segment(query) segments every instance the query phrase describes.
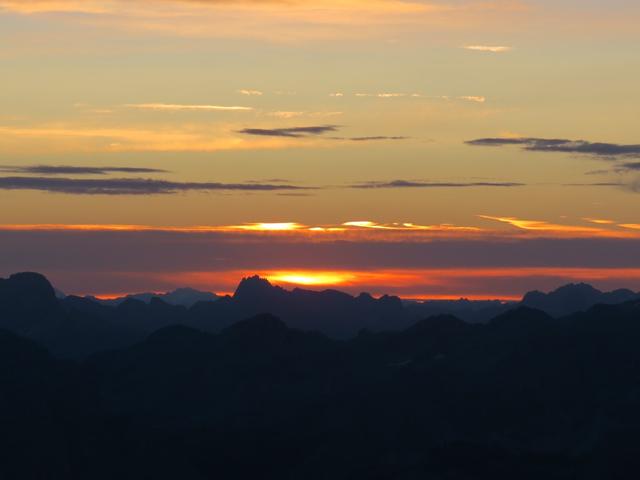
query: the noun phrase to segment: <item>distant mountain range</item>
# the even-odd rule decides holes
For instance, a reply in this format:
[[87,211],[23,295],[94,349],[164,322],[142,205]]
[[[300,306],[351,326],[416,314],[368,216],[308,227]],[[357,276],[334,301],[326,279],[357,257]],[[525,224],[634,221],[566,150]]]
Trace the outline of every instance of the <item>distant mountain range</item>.
[[34,273],[19,273],[0,281],[0,327],[40,342],[56,354],[73,357],[84,356],[106,349],[123,347],[142,340],[157,329],[178,324],[214,334],[250,316],[267,313],[275,315],[291,327],[304,331],[316,331],[337,339],[353,338],[363,331],[375,332],[404,330],[422,319],[439,315],[451,315],[470,323],[484,323],[521,305],[541,310],[552,316],[560,316],[585,310],[597,304],[616,304],[640,299],[640,295],[629,290],[621,290],[605,293],[585,284],[567,285],[547,294],[539,292],[527,293],[520,304],[495,301],[471,301],[462,299],[457,301],[403,302],[398,297],[386,296],[375,298],[365,293],[355,297],[335,290],[315,291],[300,289],[286,290],[256,276],[243,279],[233,296],[218,297],[213,294],[183,288],[163,295],[141,294],[110,301],[99,301],[90,297],[60,296],[44,276]]
[[[132,294],[112,299],[102,299],[90,296],[86,297],[100,304],[111,306],[117,306],[129,299],[138,300],[143,302],[149,304],[153,298],[158,298],[166,303],[170,305],[178,305],[190,307],[199,302],[206,302],[215,301],[220,298],[216,293],[200,291],[189,288],[181,288],[165,293],[144,293]],[[62,298],[67,297],[64,294]]]
[[[256,277],[243,280],[234,296],[185,308],[154,298],[148,304],[131,298],[113,307],[75,296],[59,300],[49,282],[38,274],[18,274],[0,281],[0,467],[1,479],[103,480],[116,479],[243,480],[249,478],[279,479],[482,480],[590,480],[638,478],[640,468],[640,298],[613,305],[601,304],[558,318],[520,304],[482,324],[469,323],[447,314],[414,321],[393,316],[408,309],[396,298],[353,297],[337,292],[286,291]],[[547,295],[531,294],[524,298],[557,307],[598,298],[614,302],[627,294],[606,294],[574,284]],[[350,318],[350,329],[367,328],[347,339],[333,339],[321,333],[292,328],[274,315],[262,314],[234,320],[246,312],[277,307],[299,326],[319,326],[322,318],[333,328]]]
[[[526,293],[520,302],[495,300],[471,300],[464,298],[456,300],[433,300],[419,301],[402,299],[402,303],[412,318],[425,318],[429,316],[444,314],[454,315],[468,322],[485,322],[515,306],[522,305],[541,310],[553,316],[560,316],[587,309],[597,304],[617,304],[640,298],[640,294],[628,289],[620,289],[609,292],[603,292],[588,284],[581,283],[566,285],[548,293],[533,291]],[[148,293],[132,294],[112,299],[101,299],[89,296],[87,298],[103,305],[116,306],[130,299],[142,301],[149,304],[153,298],[158,298],[170,305],[179,305],[189,308],[200,302],[212,302],[222,298],[214,293],[201,291],[189,288],[181,288],[167,293]],[[257,298],[268,307],[280,308],[272,304],[282,300],[286,301],[288,292],[273,286],[266,280],[258,277],[250,277],[242,280],[238,288],[242,300],[250,302]],[[358,298],[364,302],[372,297],[364,292]],[[295,289],[289,299],[308,290]],[[56,295],[62,299],[67,296],[56,290]],[[339,292],[327,290],[335,293],[339,296]],[[237,293],[234,298],[239,299]]]

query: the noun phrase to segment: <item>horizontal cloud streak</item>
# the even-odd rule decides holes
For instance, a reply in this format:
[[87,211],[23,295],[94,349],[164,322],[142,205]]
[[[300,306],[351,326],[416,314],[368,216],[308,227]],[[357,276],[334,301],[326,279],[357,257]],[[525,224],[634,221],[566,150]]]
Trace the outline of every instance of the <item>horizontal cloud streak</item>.
[[0,190],[32,190],[58,193],[84,195],[143,195],[172,194],[180,192],[197,191],[209,192],[214,191],[242,191],[251,192],[305,190],[310,188],[292,185],[249,183],[242,184],[209,182],[176,182],[160,180],[131,178],[107,179],[86,179],[39,177],[0,177]]
[[239,106],[202,105],[169,104],[157,103],[150,103],[146,104],[128,104],[124,107],[145,110],[170,111],[252,111],[253,107]]
[[250,96],[262,96],[263,92],[258,90],[250,89],[241,89],[237,91],[237,92],[243,95]]
[[336,125],[321,125],[319,126],[296,127],[268,129],[256,128],[246,128],[237,132],[248,135],[297,138],[322,135],[326,133],[337,131],[339,127]]
[[469,45],[462,48],[473,51],[496,53],[504,53],[513,50],[513,48],[508,46],[502,46],[480,45]]
[[[568,239],[512,238],[503,242],[490,238],[464,238],[416,242],[412,241],[381,242],[372,237],[368,239],[360,237],[352,241],[299,241],[283,234],[274,235],[259,232],[205,233],[150,231],[0,231],[0,276],[26,269],[47,273],[57,285],[67,291],[85,292],[90,288],[103,292],[155,289],[149,282],[162,278],[175,283],[167,287],[206,285],[212,290],[231,291],[241,276],[255,272],[310,270],[385,273],[410,276],[416,294],[433,293],[465,295],[470,293],[519,294],[529,289],[545,286],[555,287],[569,280],[616,282],[623,286],[640,288],[640,241],[636,239],[588,238]],[[381,293],[398,293],[394,278],[387,282],[383,279],[371,286]],[[228,284],[219,287],[215,282],[225,276],[225,271],[234,273]],[[201,281],[195,284],[188,281],[198,275]],[[384,229],[370,234],[387,235]]]
[[352,137],[347,139],[355,142],[378,141],[385,141],[389,140],[394,141],[407,140],[411,137],[399,136],[365,136],[363,137]]
[[616,171],[640,171],[640,162],[628,162],[630,163],[625,163],[616,167]]
[[462,188],[485,187],[521,187],[527,185],[523,183],[511,182],[427,182],[417,181],[396,180],[385,182],[367,182],[350,185],[353,188],[363,189],[404,188]]
[[0,172],[31,174],[52,175],[106,175],[112,173],[167,173],[167,170],[150,168],[128,167],[100,167],[78,166],[71,166],[59,165],[55,166],[47,165],[34,165],[32,166],[0,166]]
[[534,138],[501,138],[484,138],[467,141],[467,145],[497,147],[515,145],[520,146],[528,151],[569,153],[589,155],[605,158],[626,157],[640,157],[640,144],[619,144],[611,143],[593,142],[582,140],[556,139]]

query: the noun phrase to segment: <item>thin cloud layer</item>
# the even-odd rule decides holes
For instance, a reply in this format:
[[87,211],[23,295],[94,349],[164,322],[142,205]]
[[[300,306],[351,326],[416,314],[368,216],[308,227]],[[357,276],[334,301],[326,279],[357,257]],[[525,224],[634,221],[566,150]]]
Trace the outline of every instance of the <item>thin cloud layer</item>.
[[611,143],[593,142],[582,140],[556,139],[534,138],[501,138],[484,138],[467,141],[467,145],[480,146],[487,146],[496,147],[517,145],[528,151],[569,153],[595,156],[603,158],[630,157],[640,157],[640,144],[619,144]]
[[47,175],[105,175],[113,173],[169,173],[166,170],[150,168],[128,167],[102,167],[51,165],[35,165],[31,166],[0,166],[0,172]]
[[476,45],[469,45],[462,48],[472,51],[484,52],[493,53],[504,53],[513,50],[513,47],[508,46]]
[[323,134],[337,131],[340,126],[334,125],[322,125],[320,126],[294,127],[284,128],[265,129],[259,128],[247,128],[243,129],[238,132],[246,135],[263,136],[279,137],[298,138],[323,135]]
[[258,90],[250,89],[241,89],[237,91],[238,93],[247,96],[262,96],[263,92]]
[[223,191],[263,192],[308,190],[310,188],[285,184],[257,183],[246,183],[242,184],[209,182],[177,182],[149,179],[128,178],[110,179],[88,179],[37,177],[0,177],[0,190],[32,190],[56,193],[83,195],[144,195],[173,194],[181,192],[198,191],[204,192]]
[[[421,93],[391,92],[365,93],[362,92],[358,93],[354,93],[353,96],[357,98],[369,98],[392,99],[416,99],[439,100],[458,100],[479,103],[484,103],[488,100],[485,96],[473,95],[458,96],[440,95],[429,95]],[[345,93],[330,93],[329,97],[344,97]]]
[[427,182],[417,181],[396,180],[387,182],[366,182],[352,185],[351,188],[364,189],[379,189],[402,188],[464,188],[487,187],[498,187],[505,188],[526,186],[526,184],[514,182]]
[[253,107],[239,106],[204,105],[169,104],[159,103],[147,103],[143,104],[128,104],[124,107],[143,110],[170,111],[252,111]]
[[363,137],[354,137],[348,138],[348,140],[356,142],[379,141],[396,141],[407,140],[412,137],[400,136],[365,136]]
[[640,171],[640,162],[630,162],[618,166],[617,165],[616,170],[623,171]]

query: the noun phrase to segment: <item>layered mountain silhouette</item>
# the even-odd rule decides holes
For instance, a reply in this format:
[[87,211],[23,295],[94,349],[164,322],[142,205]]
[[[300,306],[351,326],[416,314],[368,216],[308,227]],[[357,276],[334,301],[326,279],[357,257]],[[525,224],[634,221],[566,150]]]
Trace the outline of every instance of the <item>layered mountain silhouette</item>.
[[610,292],[603,292],[585,283],[578,284],[569,284],[547,294],[537,291],[530,292],[525,295],[522,301],[523,305],[542,310],[554,316],[560,316],[579,311],[584,311],[597,304],[617,304],[640,299],[640,294],[627,289],[620,289]]
[[90,297],[60,296],[45,277],[36,273],[19,273],[0,281],[0,327],[39,342],[57,355],[69,357],[83,357],[99,351],[128,346],[145,339],[149,334],[163,327],[177,325],[194,328],[205,332],[216,333],[246,318],[265,313],[277,316],[288,326],[304,331],[316,331],[336,339],[351,339],[362,331],[377,332],[404,330],[422,319],[434,316],[451,315],[470,323],[484,323],[520,305],[535,308],[556,317],[585,310],[597,304],[616,304],[640,298],[639,294],[626,289],[605,293],[585,284],[567,285],[547,294],[539,292],[527,293],[520,304],[495,301],[403,301],[397,297],[387,296],[375,298],[365,293],[355,296],[334,290],[316,291],[301,289],[288,290],[272,285],[265,279],[255,276],[242,279],[233,296],[218,297],[213,294],[184,289],[160,295],[146,294],[134,295],[109,302],[99,301]]
[[[320,333],[292,327],[273,314],[253,315],[210,332],[188,326],[189,309],[154,299],[148,304],[131,298],[115,308],[72,296],[60,302],[43,276],[22,273],[0,281],[0,452],[0,478],[41,479],[247,479],[423,479],[447,480],[488,479],[540,479],[583,480],[636,478],[640,470],[640,300],[611,305],[600,304],[559,318],[526,306],[516,306],[485,323],[469,323],[450,315],[432,316],[391,331],[363,330],[349,339],[336,339]],[[225,308],[257,302],[262,309],[299,298],[319,299],[343,304],[357,312],[379,301],[329,292],[287,292],[254,277],[242,283],[234,297],[196,305],[195,309]],[[132,343],[102,350],[77,360],[62,359],[28,337],[38,336],[57,347],[55,336],[84,343],[85,323],[95,329],[109,324],[107,331],[127,332]],[[384,299],[380,308],[397,308],[397,299]],[[167,326],[145,333],[147,323]]]
[[[190,307],[199,302],[203,302],[216,301],[219,297],[215,293],[199,291],[191,288],[180,288],[170,292],[164,293],[144,293],[132,294],[113,299],[101,299],[93,297],[87,297],[98,303],[109,306],[116,306],[130,299],[142,301],[148,304],[155,298],[158,298],[170,305],[178,305],[186,307]],[[64,294],[61,298],[67,297]]]

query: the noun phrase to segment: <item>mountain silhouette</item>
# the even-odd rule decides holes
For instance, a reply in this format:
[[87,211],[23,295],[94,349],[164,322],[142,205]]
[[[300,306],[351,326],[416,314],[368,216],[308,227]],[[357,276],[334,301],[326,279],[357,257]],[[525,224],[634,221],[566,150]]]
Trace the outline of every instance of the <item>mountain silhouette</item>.
[[191,288],[181,288],[165,293],[144,293],[132,294],[113,299],[101,299],[93,297],[87,297],[98,303],[110,306],[116,306],[130,299],[142,301],[148,304],[155,298],[160,299],[170,305],[190,307],[199,302],[216,301],[219,297],[215,293],[199,291]]
[[627,289],[621,289],[610,292],[603,292],[590,285],[583,283],[566,285],[546,294],[538,291],[528,292],[523,298],[522,303],[523,305],[542,310],[554,316],[560,316],[579,311],[584,311],[597,304],[617,304],[634,300],[640,299],[640,294]]
[[[0,478],[99,479],[116,478],[191,479],[327,479],[528,479],[551,478],[563,480],[635,478],[640,470],[640,299],[616,305],[600,305],[559,318],[523,305],[482,324],[465,322],[447,314],[427,318],[398,331],[363,331],[349,340],[336,340],[322,334],[295,329],[271,314],[262,314],[240,321],[211,334],[182,324],[163,327],[131,345],[97,353],[81,361],[60,360],[32,341],[0,329],[0,421],[2,425]],[[151,306],[133,299],[116,308],[95,304],[97,308],[145,314]],[[47,291],[41,277],[33,282],[11,281],[11,289],[30,284],[43,294]],[[155,300],[155,308],[186,309]]]
[[0,327],[35,340],[48,348],[55,355],[75,358],[84,357],[100,351],[128,346],[143,340],[161,328],[178,325],[216,334],[240,321],[262,314],[270,314],[279,318],[289,327],[302,331],[315,331],[337,339],[350,339],[362,332],[402,331],[426,318],[451,315],[470,323],[485,323],[522,305],[540,310],[555,317],[586,310],[597,304],[617,304],[640,297],[628,289],[605,293],[585,284],[568,285],[550,293],[532,292],[526,294],[520,304],[495,301],[405,301],[393,296],[374,297],[365,293],[355,296],[334,290],[314,291],[296,288],[290,291],[271,284],[268,280],[255,276],[242,279],[233,296],[218,297],[213,301],[199,301],[189,307],[180,304],[179,299],[211,298],[208,293],[181,289],[162,296],[124,297],[113,303],[97,301],[90,297],[67,296],[61,299],[44,276],[34,273],[19,273],[0,281]]

